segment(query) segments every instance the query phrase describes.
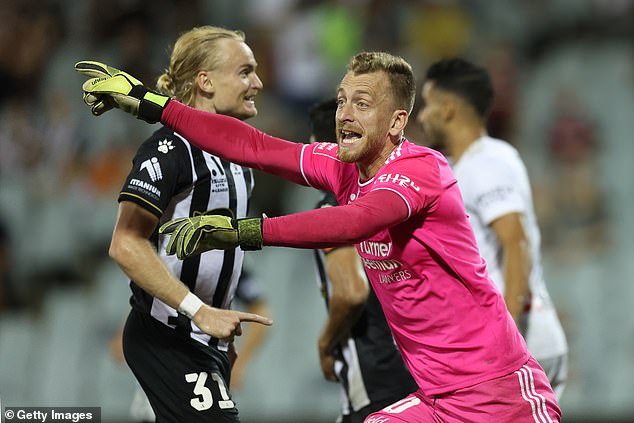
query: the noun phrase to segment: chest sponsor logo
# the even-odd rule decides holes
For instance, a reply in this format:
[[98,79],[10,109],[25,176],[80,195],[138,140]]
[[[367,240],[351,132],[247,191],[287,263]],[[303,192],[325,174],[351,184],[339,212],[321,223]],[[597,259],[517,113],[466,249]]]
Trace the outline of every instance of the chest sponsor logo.
[[420,187],[419,187],[408,177],[404,175],[398,174],[394,174],[388,173],[390,174],[383,174],[378,177],[375,183],[379,182],[384,183],[392,183],[400,186],[406,188],[411,188],[418,192],[420,191]]
[[378,257],[389,257],[392,247],[392,243],[390,242],[366,241],[364,241],[359,244],[359,248],[361,252],[368,255]]
[[143,170],[147,171],[153,183],[162,179],[162,172],[159,161],[156,157],[152,157],[152,158],[145,161],[141,164],[140,169],[142,172]]
[[404,268],[401,262],[397,260],[375,260],[364,258],[362,258],[362,262],[365,268],[372,271],[379,271],[378,276],[380,284],[389,284],[406,280],[411,279],[412,275],[410,271]]
[[213,193],[228,192],[229,190],[229,186],[226,178],[224,177],[220,177],[216,178],[212,178],[212,189],[211,189]]

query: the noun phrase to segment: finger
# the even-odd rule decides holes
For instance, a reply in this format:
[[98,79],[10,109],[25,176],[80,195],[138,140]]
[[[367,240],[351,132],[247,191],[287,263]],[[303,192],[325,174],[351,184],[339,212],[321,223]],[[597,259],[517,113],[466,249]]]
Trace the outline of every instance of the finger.
[[[163,232],[171,235],[171,236],[166,247],[166,251],[168,255],[172,255],[177,254],[178,258],[181,259],[179,252],[179,247],[181,244],[179,234],[182,229],[187,223],[185,218],[181,219],[177,219],[181,221],[174,225],[174,229],[170,228],[170,232]],[[160,228],[162,229],[165,225]]]
[[100,62],[94,61],[80,61],[75,64],[75,70],[81,74],[92,78],[97,77],[111,76],[119,72],[119,70]]
[[166,250],[167,254],[170,255],[177,254],[178,259],[182,259],[181,251],[182,240],[180,235],[182,231],[187,225],[186,219],[185,217],[180,224],[176,225],[175,230],[171,231],[171,236],[167,245]]
[[173,220],[172,220],[165,223],[159,228],[159,234],[169,234],[175,231],[184,221],[188,220],[188,218],[181,218]]
[[173,235],[172,235],[169,240],[167,245],[165,249],[167,255],[172,255],[176,254],[176,244],[175,246],[176,237]]
[[99,88],[101,83],[110,79],[111,78],[106,76],[106,77],[95,78],[89,79],[82,84],[82,89],[83,91],[88,93],[99,92]]
[[271,326],[273,324],[273,320],[269,318],[258,315],[258,314],[242,312],[237,312],[239,318],[241,322],[252,322],[262,324],[267,326]]
[[98,102],[102,100],[103,96],[99,96],[89,93],[84,92],[83,99],[83,100],[87,105],[92,107],[94,105]]
[[173,233],[172,237],[174,240],[177,257],[181,260],[187,258],[186,254],[183,250],[183,234],[185,230],[186,232],[187,223],[185,222]]
[[176,246],[177,250],[177,255],[179,259],[183,260],[191,256],[191,253],[186,250],[187,242],[191,235],[190,234],[193,230],[190,219],[189,219],[178,227],[173,236],[177,238],[177,242]]
[[75,70],[81,74],[93,78],[97,78],[107,76],[109,76],[106,69],[105,65],[101,63],[92,61],[80,61],[75,64]]
[[105,99],[101,100],[96,103],[91,107],[91,111],[95,116],[99,116],[104,113],[113,108],[113,106]]
[[198,246],[202,235],[202,232],[191,227],[183,234],[184,253],[188,256],[193,254]]

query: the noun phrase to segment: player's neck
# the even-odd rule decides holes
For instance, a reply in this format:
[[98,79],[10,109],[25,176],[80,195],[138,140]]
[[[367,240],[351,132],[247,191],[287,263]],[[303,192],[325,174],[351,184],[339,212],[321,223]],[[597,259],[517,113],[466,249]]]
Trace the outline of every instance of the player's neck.
[[359,176],[361,181],[364,182],[374,177],[383,166],[393,152],[402,142],[404,138],[400,137],[394,139],[390,142],[385,144],[385,146],[378,156],[369,163],[356,162],[356,164],[359,170]]
[[449,144],[449,152],[455,164],[456,164],[472,144],[482,137],[486,135],[486,129],[482,124],[466,123],[464,124],[455,126],[453,132],[450,136]]

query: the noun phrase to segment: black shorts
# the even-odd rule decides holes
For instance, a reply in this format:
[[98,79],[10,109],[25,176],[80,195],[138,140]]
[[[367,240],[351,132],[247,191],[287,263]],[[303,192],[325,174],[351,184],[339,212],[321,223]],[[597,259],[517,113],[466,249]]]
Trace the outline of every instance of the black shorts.
[[157,423],[239,422],[238,411],[230,397],[228,389],[230,372],[230,365],[226,354],[183,335],[170,328],[148,315],[133,309],[128,316],[123,333],[123,348],[126,361],[146,394],[155,413]]

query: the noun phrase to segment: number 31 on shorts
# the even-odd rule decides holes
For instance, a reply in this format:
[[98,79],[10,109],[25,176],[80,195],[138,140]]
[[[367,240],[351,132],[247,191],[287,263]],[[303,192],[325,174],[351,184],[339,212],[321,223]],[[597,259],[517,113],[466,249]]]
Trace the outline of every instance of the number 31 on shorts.
[[[193,390],[193,393],[197,396],[190,400],[190,405],[198,411],[202,411],[210,409],[214,405],[214,400],[212,392],[206,385],[207,380],[210,373],[204,372],[200,372],[198,373],[191,373],[185,374],[185,380],[189,383],[195,383]],[[218,402],[218,407],[221,409],[227,409],[234,408],[235,406],[234,402],[230,399],[223,379],[217,373],[211,373],[211,378],[217,384],[219,393],[221,398]]]

